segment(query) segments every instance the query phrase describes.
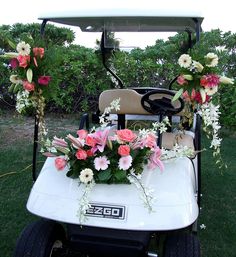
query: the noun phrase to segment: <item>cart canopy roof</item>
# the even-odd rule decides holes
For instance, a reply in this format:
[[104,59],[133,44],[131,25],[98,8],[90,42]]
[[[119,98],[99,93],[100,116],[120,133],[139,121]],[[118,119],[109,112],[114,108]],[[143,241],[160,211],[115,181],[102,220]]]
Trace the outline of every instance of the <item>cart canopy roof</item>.
[[184,30],[195,32],[197,25],[201,24],[203,18],[197,9],[193,9],[189,10],[182,8],[173,9],[169,8],[121,8],[91,8],[87,9],[77,9],[58,11],[53,11],[40,15],[39,19],[75,26],[79,26],[82,31],[91,32],[101,32],[105,30],[116,32],[126,32],[130,31],[137,32],[153,32],[164,31],[169,32],[186,31]]

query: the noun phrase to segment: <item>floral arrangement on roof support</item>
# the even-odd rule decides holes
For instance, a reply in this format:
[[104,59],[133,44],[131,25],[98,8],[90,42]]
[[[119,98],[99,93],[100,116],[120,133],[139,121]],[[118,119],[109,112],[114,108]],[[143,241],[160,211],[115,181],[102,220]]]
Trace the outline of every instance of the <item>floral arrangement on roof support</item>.
[[203,129],[212,140],[210,146],[213,150],[213,156],[217,158],[216,162],[220,168],[224,166],[220,152],[221,139],[219,136],[219,131],[221,127],[219,123],[220,112],[219,111],[219,102],[217,98],[220,85],[225,84],[234,84],[234,80],[230,78],[218,74],[219,72],[217,68],[219,57],[214,53],[210,52],[198,61],[192,59],[191,55],[184,54],[179,57],[178,62],[181,68],[180,74],[177,78],[177,83],[179,88],[173,100],[173,101],[182,96],[185,102],[185,117],[184,122],[188,121],[190,126],[193,120],[192,116],[195,111],[203,118]]
[[33,46],[32,46],[24,41],[19,42],[16,46],[13,42],[8,42],[14,49],[15,47],[16,52],[5,53],[5,54],[0,56],[4,58],[10,59],[9,63],[9,67],[12,71],[12,75],[10,77],[11,86],[9,88],[9,92],[16,94],[16,110],[21,114],[25,114],[28,110],[32,111],[33,110],[36,116],[36,121],[39,128],[39,138],[41,142],[43,142],[47,133],[44,118],[44,112],[46,100],[54,90],[50,90],[49,84],[51,83],[52,78],[49,73],[50,62],[52,62],[53,55],[51,52],[50,56],[42,45],[42,43],[35,43],[33,39],[29,38]]

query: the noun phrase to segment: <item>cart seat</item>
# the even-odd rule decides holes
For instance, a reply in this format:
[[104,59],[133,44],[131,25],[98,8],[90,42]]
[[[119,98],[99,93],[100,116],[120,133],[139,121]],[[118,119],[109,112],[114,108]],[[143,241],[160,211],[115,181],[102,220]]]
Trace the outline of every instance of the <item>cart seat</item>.
[[[111,90],[107,90],[102,92],[99,98],[99,110],[104,113],[105,108],[109,106],[112,101],[119,98],[120,100],[120,109],[116,111],[115,109],[111,110],[110,114],[125,115],[136,115],[145,116],[148,120],[150,116],[154,116],[154,119],[159,117],[156,117],[152,114],[146,111],[141,104],[141,99],[143,95],[132,89],[115,89]],[[179,133],[165,132],[162,136],[162,147],[169,150],[174,148],[173,147],[177,144],[182,146],[186,146],[194,150],[195,149],[194,144],[194,136],[186,133]],[[167,97],[171,96],[163,94],[156,94],[152,97],[158,98]],[[184,114],[181,112],[174,116],[181,116]],[[173,105],[178,103],[179,102],[174,102]]]

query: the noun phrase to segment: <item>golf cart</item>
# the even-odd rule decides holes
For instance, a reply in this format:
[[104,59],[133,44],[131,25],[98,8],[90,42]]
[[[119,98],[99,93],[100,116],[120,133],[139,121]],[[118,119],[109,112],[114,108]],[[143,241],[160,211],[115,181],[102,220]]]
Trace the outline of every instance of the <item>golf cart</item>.
[[[48,157],[41,171],[34,184],[27,203],[27,209],[32,213],[42,218],[38,221],[33,222],[24,229],[17,242],[14,257],[89,256],[108,256],[112,257],[129,256],[200,257],[200,245],[196,236],[200,199],[200,136],[200,118],[195,113],[193,126],[179,136],[172,129],[162,134],[158,133],[158,145],[171,150],[177,141],[180,145],[185,145],[195,150],[197,154],[193,158],[183,157],[165,163],[165,168],[163,172],[159,170],[152,172],[145,168],[142,175],[142,184],[148,187],[153,188],[157,199],[153,205],[153,212],[149,212],[143,205],[136,188],[131,184],[96,184],[91,195],[90,207],[86,214],[87,219],[81,223],[77,216],[78,202],[83,193],[82,187],[78,187],[78,180],[66,177],[66,172],[57,172],[54,163],[54,158]],[[191,33],[195,33],[198,41],[203,18],[196,12],[184,13],[165,10],[134,10],[104,9],[103,11],[89,10],[74,11],[66,13],[52,13],[42,16],[42,33],[48,21],[71,25],[79,26],[82,31],[93,32],[102,32],[101,49],[103,56],[105,51],[110,46],[106,44],[109,32],[132,31],[147,32],[168,31],[187,31],[191,42]],[[99,98],[99,110],[101,114],[113,99],[120,98],[121,109],[112,113],[114,119],[113,124],[119,129],[125,128],[128,118],[146,119],[154,118],[161,122],[166,115],[174,123],[180,121],[184,103],[181,98],[174,102],[172,100],[175,94],[171,89],[161,89],[157,87],[147,88],[124,88],[122,81],[108,66],[104,57],[103,60],[103,64],[112,75],[118,80],[119,88],[103,91]],[[84,114],[79,130],[88,124],[88,116]]]

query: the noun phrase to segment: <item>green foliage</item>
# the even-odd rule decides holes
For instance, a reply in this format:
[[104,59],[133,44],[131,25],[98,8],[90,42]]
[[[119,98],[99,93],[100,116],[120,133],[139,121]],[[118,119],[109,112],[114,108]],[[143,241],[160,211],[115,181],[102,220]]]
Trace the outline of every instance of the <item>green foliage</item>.
[[[100,92],[108,88],[116,87],[116,85],[103,66],[99,50],[95,51],[91,49],[76,45],[71,44],[74,39],[74,35],[71,30],[63,28],[58,28],[52,25],[48,24],[45,29],[44,43],[50,53],[51,59],[51,63],[47,71],[52,77],[52,84],[48,90],[54,92],[51,100],[48,106],[48,110],[64,112],[72,112],[95,111],[97,106],[98,96]],[[159,38],[153,46],[149,46],[144,49],[134,49],[130,52],[118,51],[116,48],[106,56],[108,65],[121,79],[124,83],[124,87],[168,87],[170,82],[181,72],[177,62],[180,55],[187,52],[188,38],[187,33],[179,33],[165,41]],[[223,32],[219,30],[213,30],[208,32],[203,32],[199,43],[195,45],[190,54],[195,60],[199,60],[199,56],[203,56],[209,52],[215,52],[219,57],[219,70],[225,72],[225,75],[232,78],[236,78],[235,62],[236,64],[236,34],[229,32]],[[9,25],[4,25],[0,26],[0,50],[10,51],[9,40],[17,42],[21,40],[40,40],[40,24],[19,24]],[[235,84],[230,86],[221,87],[220,92],[221,114],[221,123],[225,126],[232,128],[236,128],[235,104],[236,94]],[[10,85],[8,79],[10,72],[6,62],[0,58],[0,96],[12,104],[12,95],[6,94],[6,90]],[[115,39],[113,34],[110,35],[116,46],[120,44]]]

